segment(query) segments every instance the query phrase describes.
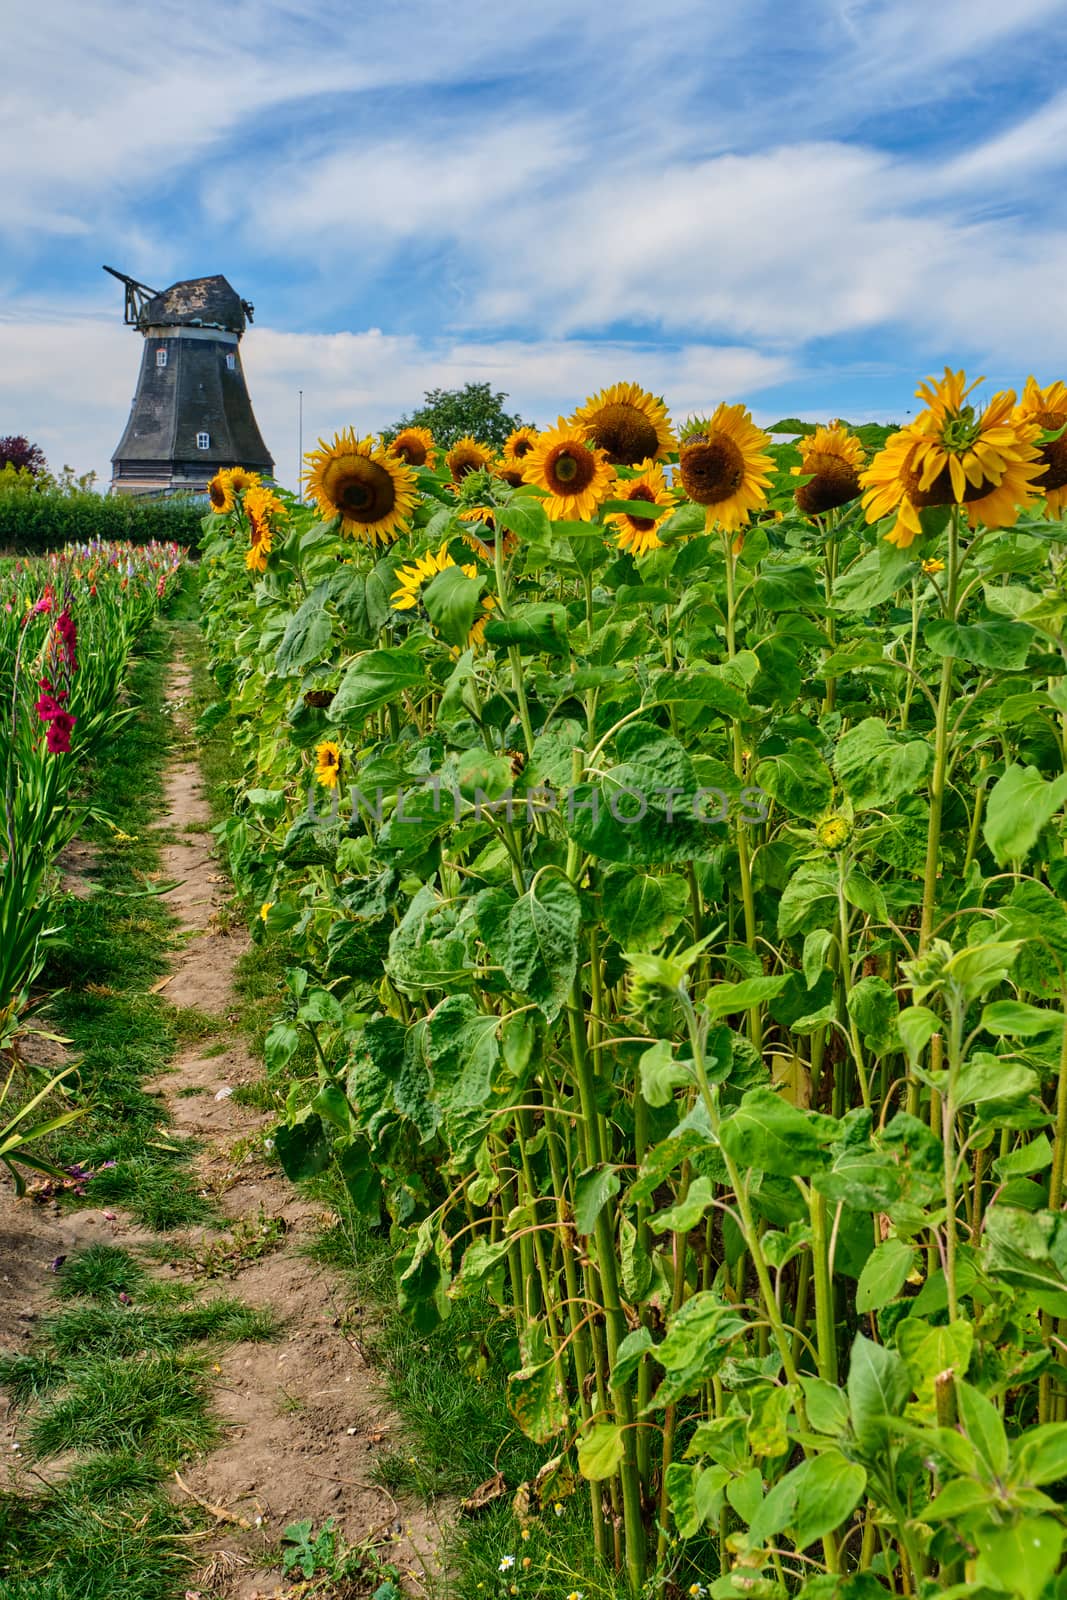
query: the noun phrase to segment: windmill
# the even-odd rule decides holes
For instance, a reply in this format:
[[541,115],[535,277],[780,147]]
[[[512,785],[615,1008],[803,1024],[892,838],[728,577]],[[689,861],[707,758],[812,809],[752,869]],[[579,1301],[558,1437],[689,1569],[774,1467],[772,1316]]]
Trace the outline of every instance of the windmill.
[[125,286],[124,321],[142,333],[144,345],[139,379],[126,428],[113,456],[112,492],[132,495],[203,491],[218,468],[239,465],[271,477],[274,465],[256,423],[241,363],[239,343],[255,309],[221,275],[182,281],[160,292],[106,265],[104,269]]

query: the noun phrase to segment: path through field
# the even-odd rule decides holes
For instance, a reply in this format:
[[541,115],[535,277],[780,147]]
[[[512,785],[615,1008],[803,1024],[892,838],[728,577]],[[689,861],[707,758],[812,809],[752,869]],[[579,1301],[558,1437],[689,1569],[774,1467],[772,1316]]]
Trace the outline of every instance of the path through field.
[[[245,1048],[238,1022],[234,970],[249,941],[229,909],[231,887],[213,852],[212,819],[190,731],[191,671],[180,655],[171,668],[166,692],[175,742],[166,779],[160,879],[178,884],[162,898],[178,924],[170,974],[155,987],[169,1003],[217,1018],[217,1032],[181,1049],[169,1069],[144,1088],[163,1103],[166,1140],[194,1140],[197,1185],[214,1209],[208,1224],[156,1237],[121,1213],[91,1205],[74,1211],[4,1197],[0,1213],[0,1344],[27,1349],[37,1324],[54,1309],[47,1263],[90,1243],[117,1243],[148,1260],[152,1272],[193,1281],[204,1300],[223,1293],[271,1314],[280,1329],[277,1338],[221,1345],[211,1359],[214,1408],[223,1426],[220,1447],[182,1467],[172,1489],[179,1502],[206,1515],[212,1531],[192,1541],[186,1591],[198,1600],[260,1600],[294,1592],[278,1561],[279,1542],[288,1524],[305,1521],[317,1530],[330,1518],[348,1546],[366,1546],[400,1569],[408,1593],[429,1595],[439,1531],[425,1507],[399,1502],[372,1480],[376,1457],[399,1445],[398,1424],[363,1348],[372,1310],[353,1303],[349,1283],[311,1257],[307,1248],[326,1217],[301,1196],[273,1165],[263,1139],[275,1118],[233,1092],[260,1080],[263,1069]],[[8,1487],[18,1484],[17,1414],[6,1426]],[[37,1464],[31,1475],[54,1480],[69,1464],[61,1459]],[[169,1265],[150,1264],[150,1251],[162,1238],[171,1244]],[[335,1592],[369,1594],[373,1585]],[[314,1587],[327,1600],[335,1590]]]
[[[277,1237],[277,1247],[241,1265],[233,1288],[245,1302],[274,1312],[282,1327],[280,1341],[232,1345],[221,1354],[216,1404],[226,1425],[226,1442],[182,1477],[193,1495],[248,1525],[220,1519],[217,1547],[205,1563],[234,1550],[254,1563],[230,1590],[235,1600],[273,1591],[281,1573],[261,1568],[262,1556],[290,1522],[310,1519],[316,1529],[331,1516],[350,1544],[380,1543],[383,1556],[417,1579],[436,1534],[421,1508],[402,1505],[369,1479],[377,1451],[390,1443],[396,1425],[362,1350],[363,1307],[348,1305],[335,1275],[309,1258],[304,1249],[321,1217],[263,1157],[263,1130],[276,1118],[236,1104],[231,1091],[263,1074],[233,1029],[234,967],[247,942],[242,932],[227,929],[228,882],[212,852],[211,815],[196,760],[178,759],[167,773],[163,827],[178,838],[161,852],[163,877],[181,881],[166,897],[185,938],[164,993],[174,1005],[193,1007],[219,1017],[219,1035],[183,1049],[170,1072],[148,1087],[163,1096],[176,1134],[200,1142],[199,1170],[228,1227],[236,1259]],[[188,731],[183,713],[191,694],[190,668],[180,659],[173,668],[168,694],[178,735]],[[218,1234],[204,1229],[204,1240],[218,1248]]]

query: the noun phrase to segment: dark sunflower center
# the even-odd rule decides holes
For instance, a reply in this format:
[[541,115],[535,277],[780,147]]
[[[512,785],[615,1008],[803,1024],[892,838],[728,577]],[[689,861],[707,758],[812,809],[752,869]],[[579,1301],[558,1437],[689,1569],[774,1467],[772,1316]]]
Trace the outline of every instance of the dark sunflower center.
[[[1046,472],[1035,486],[1047,494],[1067,485],[1067,430],[1060,437],[1040,447],[1040,459],[1046,463]],[[1055,432],[1062,428],[1067,420],[1067,414],[1054,412],[1041,412],[1034,418],[1045,432]]]
[[512,487],[518,487],[522,485],[524,481],[522,472],[516,469],[504,467],[499,471],[498,476]]
[[640,409],[627,403],[615,403],[604,406],[589,425],[596,444],[607,452],[609,459],[613,464],[634,465],[658,453],[659,444],[656,427]]
[[222,486],[213,482],[209,487],[209,497],[213,505],[221,509],[226,504],[226,496]]
[[[901,479],[911,503],[919,509],[931,507],[959,504],[954,491],[948,466],[944,467],[925,490],[919,490],[920,473],[908,463],[902,470]],[[967,481],[962,503],[970,503],[983,498],[994,490],[996,486],[991,480],[983,478],[976,486]]]
[[449,458],[449,466],[453,480],[458,483],[470,473],[480,469],[483,463],[479,455],[469,450],[454,451]]
[[546,463],[545,475],[550,488],[557,493],[572,495],[581,493],[593,480],[595,473],[595,463],[592,453],[580,446],[564,444],[553,450]]
[[[641,483],[632,488],[626,499],[632,501],[654,503],[655,499],[655,493],[647,483]],[[644,518],[627,512],[627,519],[632,529],[639,532],[647,532],[653,530],[655,526],[654,519]]]
[[347,457],[331,466],[325,475],[324,488],[332,504],[344,515],[364,524],[374,523],[388,517],[395,507],[396,491],[392,477],[380,463],[361,457]]
[[856,471],[848,462],[837,456],[822,452],[814,452],[808,456],[803,468],[805,474],[812,473],[811,481],[797,489],[795,499],[800,509],[810,516],[820,515],[849,502],[860,494],[860,485]]
[[738,491],[744,481],[745,465],[741,450],[733,440],[722,434],[686,445],[680,453],[679,471],[683,487],[691,500],[703,505],[715,505],[729,498]]
[[521,459],[527,455],[533,448],[533,442],[528,438],[524,437],[517,440],[512,447],[512,455],[517,459]]
[[421,441],[414,439],[399,441],[395,441],[393,449],[407,464],[413,467],[420,467],[424,465],[427,459],[427,448]]

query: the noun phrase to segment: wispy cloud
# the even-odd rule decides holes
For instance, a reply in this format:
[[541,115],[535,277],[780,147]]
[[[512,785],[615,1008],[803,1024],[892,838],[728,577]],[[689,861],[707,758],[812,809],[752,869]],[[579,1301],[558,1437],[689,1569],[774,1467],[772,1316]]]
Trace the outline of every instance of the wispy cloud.
[[861,407],[909,404],[913,378],[947,360],[979,362],[999,378],[1067,361],[1067,331],[1055,314],[1067,255],[1067,223],[1059,197],[1067,107],[1054,67],[1067,42],[1063,0],[815,0],[799,14],[776,1],[604,0],[582,8],[557,0],[503,14],[496,0],[388,0],[375,6],[339,0],[160,0],[135,20],[121,0],[46,0],[5,17],[5,57],[18,62],[0,103],[0,138],[10,152],[0,219],[6,311],[0,325],[0,422],[41,432],[53,457],[102,467],[123,423],[138,355],[98,264],[106,259],[154,284],[221,269],[260,309],[246,348],[257,408],[280,459],[291,457],[295,390],[304,386],[310,426],[378,425],[419,400],[422,388],[486,376],[541,420],[612,378],[638,377],[685,410],[728,396],[822,404],[835,372]]

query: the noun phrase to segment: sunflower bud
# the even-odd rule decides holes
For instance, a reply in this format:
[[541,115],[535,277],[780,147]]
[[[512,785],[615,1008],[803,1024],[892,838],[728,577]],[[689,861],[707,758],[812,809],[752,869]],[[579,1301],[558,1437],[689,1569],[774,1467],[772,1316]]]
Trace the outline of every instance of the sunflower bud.
[[816,827],[816,839],[820,846],[828,850],[839,850],[850,838],[852,830],[851,823],[842,815],[832,815],[821,820]]

